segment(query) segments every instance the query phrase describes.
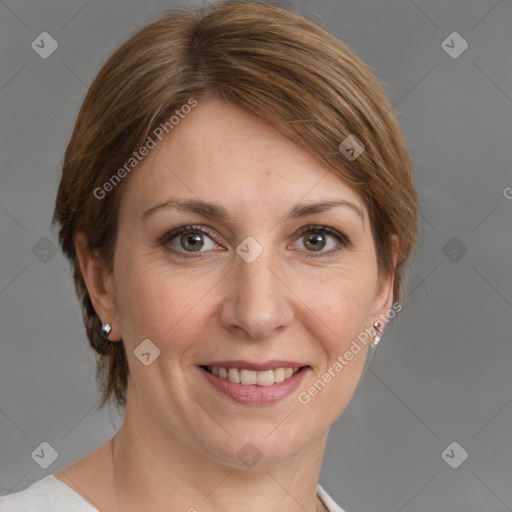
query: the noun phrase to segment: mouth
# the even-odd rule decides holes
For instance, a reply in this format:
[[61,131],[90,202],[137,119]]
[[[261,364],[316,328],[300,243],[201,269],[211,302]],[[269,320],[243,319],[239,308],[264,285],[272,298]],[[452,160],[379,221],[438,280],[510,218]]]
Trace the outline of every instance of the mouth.
[[218,361],[196,367],[207,383],[206,390],[211,388],[219,396],[227,397],[234,401],[242,404],[255,406],[275,403],[292,394],[308,376],[312,370],[311,366],[299,362],[283,361],[273,361],[257,364],[239,360],[237,361]]
[[201,365],[202,369],[219,378],[244,386],[269,386],[283,382],[289,379],[298,373],[309,367],[308,365],[296,366],[281,366],[273,368],[257,369],[252,369],[236,367],[220,366]]

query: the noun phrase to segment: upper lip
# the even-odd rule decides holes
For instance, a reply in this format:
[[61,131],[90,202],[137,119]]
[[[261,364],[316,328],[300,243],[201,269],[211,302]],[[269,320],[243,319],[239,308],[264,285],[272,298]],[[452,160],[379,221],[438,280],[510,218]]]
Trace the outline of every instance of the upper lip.
[[199,366],[207,366],[221,368],[233,368],[257,371],[280,368],[300,368],[308,365],[302,362],[281,360],[275,360],[260,362],[254,362],[243,360],[225,360],[221,361],[209,362]]

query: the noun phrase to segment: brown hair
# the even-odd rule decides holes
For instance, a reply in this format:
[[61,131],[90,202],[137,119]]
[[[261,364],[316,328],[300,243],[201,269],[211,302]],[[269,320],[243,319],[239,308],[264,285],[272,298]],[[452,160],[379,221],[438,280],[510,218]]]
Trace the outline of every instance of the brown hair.
[[[87,237],[89,250],[97,252],[111,271],[116,240],[118,207],[128,176],[114,187],[103,201],[92,192],[103,186],[143,143],[154,129],[168,120],[175,110],[193,98],[200,100],[216,97],[229,101],[275,126],[290,139],[347,182],[362,196],[368,208],[378,263],[379,272],[393,273],[391,235],[398,235],[400,242],[397,266],[395,270],[394,301],[402,299],[405,283],[404,267],[415,244],[418,203],[410,155],[394,112],[379,82],[360,59],[343,42],[299,14],[267,3],[235,0],[215,4],[194,10],[175,10],[140,29],[123,43],[107,60],[92,83],[81,107],[65,156],[52,224],[59,223],[59,241],[72,266],[74,283],[79,298],[88,339],[97,354],[96,377],[102,392],[101,408],[114,395],[118,405],[126,405],[128,366],[123,343],[105,342],[100,333],[101,322],[92,304],[80,270],[74,244],[74,234],[82,231]],[[350,135],[355,135],[366,147],[356,159],[350,160],[338,147]]]

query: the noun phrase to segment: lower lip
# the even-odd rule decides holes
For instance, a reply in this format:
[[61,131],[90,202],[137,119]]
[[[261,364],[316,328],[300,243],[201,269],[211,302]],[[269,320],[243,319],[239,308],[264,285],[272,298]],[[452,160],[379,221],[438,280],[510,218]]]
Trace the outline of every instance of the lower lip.
[[237,402],[247,404],[267,404],[276,402],[289,395],[299,386],[309,369],[309,367],[304,367],[284,381],[267,386],[253,385],[242,385],[214,375],[202,367],[198,367],[203,376],[219,391],[230,397]]

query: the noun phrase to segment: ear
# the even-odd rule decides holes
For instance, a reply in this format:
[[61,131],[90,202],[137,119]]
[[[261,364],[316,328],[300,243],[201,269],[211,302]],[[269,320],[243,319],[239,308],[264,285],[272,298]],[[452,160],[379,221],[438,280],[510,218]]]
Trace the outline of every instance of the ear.
[[78,258],[81,271],[84,280],[93,306],[98,316],[102,322],[107,322],[111,324],[112,328],[109,338],[112,341],[118,341],[121,337],[119,326],[115,320],[116,316],[116,305],[113,281],[112,276],[108,271],[104,263],[95,253],[90,251],[87,244],[87,238],[83,232],[76,232],[74,240],[76,253]]
[[391,309],[393,301],[393,294],[395,271],[398,259],[399,239],[398,235],[392,235],[392,248],[393,270],[391,274],[379,274],[378,281],[374,302],[371,323],[378,321],[382,329],[384,329],[388,315],[385,314]]

